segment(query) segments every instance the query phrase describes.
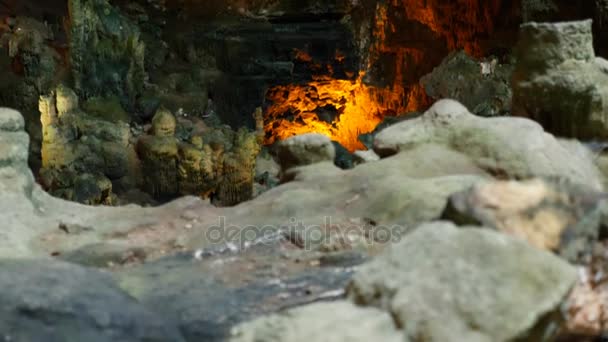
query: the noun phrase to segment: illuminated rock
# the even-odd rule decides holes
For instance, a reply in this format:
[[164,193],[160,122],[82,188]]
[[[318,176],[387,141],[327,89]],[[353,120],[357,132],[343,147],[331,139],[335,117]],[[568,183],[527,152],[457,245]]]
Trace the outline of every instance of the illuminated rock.
[[255,175],[256,160],[261,148],[258,142],[260,138],[258,134],[250,132],[244,128],[236,132],[233,149],[228,153],[224,155],[221,180],[217,191],[218,203],[224,206],[231,206],[249,200],[253,197],[253,187]]
[[134,150],[130,142],[130,133],[129,126],[121,121],[114,122],[92,115],[81,110],[76,92],[65,86],[61,85],[49,95],[41,96],[39,100],[40,121],[42,125],[42,140],[41,153],[42,157],[41,182],[47,191],[56,196],[91,204],[112,204],[112,182],[127,177],[134,178],[136,172],[133,160]]
[[160,108],[156,113],[152,120],[152,135],[160,137],[171,137],[175,135],[176,128],[177,122],[174,115],[168,110],[164,108]]
[[203,159],[212,157],[209,155],[205,155],[202,144],[200,147],[188,144],[180,144],[179,149],[178,174],[179,188],[180,195],[198,195],[202,196],[207,192],[205,179],[202,168],[205,163]]
[[71,113],[79,108],[79,101],[78,97],[75,92],[71,89],[63,85],[59,85],[56,90],[56,108],[58,116],[60,117],[66,114]]
[[177,140],[172,136],[159,136],[147,135],[140,138],[138,142],[138,155],[141,161],[142,173],[143,189],[150,194],[159,199],[170,198],[178,195],[178,152],[179,152]]

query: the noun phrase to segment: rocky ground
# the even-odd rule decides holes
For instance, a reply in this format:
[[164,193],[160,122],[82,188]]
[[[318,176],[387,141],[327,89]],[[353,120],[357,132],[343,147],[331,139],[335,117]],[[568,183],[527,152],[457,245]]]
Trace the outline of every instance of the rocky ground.
[[[10,43],[26,57],[39,56],[24,68],[29,82],[41,88],[27,99],[40,108],[0,109],[0,341],[230,341],[234,342],[259,341],[596,341],[608,338],[608,160],[603,152],[608,128],[608,62],[594,54],[591,21],[550,24],[524,23],[514,58],[477,60],[460,51],[451,54],[419,83],[435,103],[423,113],[387,120],[360,140],[369,150],[352,153],[319,133],[293,136],[260,153],[264,120],[261,107],[249,120],[255,121],[257,131],[235,130],[220,125],[205,96],[199,104],[208,76],[201,70],[146,78],[139,30],[119,24],[131,21],[111,7],[91,7],[95,2],[73,0],[72,54],[83,57],[70,65],[76,88],[53,87],[50,76],[64,68],[58,57],[37,48],[51,41],[46,26],[10,34]],[[102,204],[112,197],[103,184],[128,186],[126,180],[149,186],[149,195],[200,194],[196,197],[183,197],[155,208],[132,205],[112,207],[83,205],[54,197],[42,189],[46,179],[66,198]],[[184,97],[163,99],[176,105],[169,111],[136,95],[140,124],[130,124],[113,91],[142,92],[137,86],[158,81],[151,97],[179,93]],[[42,172],[33,177],[32,149],[56,162],[51,171],[65,171],[63,157],[74,157],[73,170],[56,178],[41,158]],[[112,65],[125,54],[130,68],[120,68],[125,84],[113,84],[112,73],[99,73],[99,80],[87,65]],[[149,55],[145,62],[162,65],[168,51],[149,31],[143,31]],[[551,12],[553,1],[522,1],[522,16]],[[236,44],[241,55],[260,32],[256,28],[247,40],[224,39],[234,33],[211,32],[215,39]],[[208,56],[190,47],[184,49],[193,65],[203,65]],[[101,61],[95,60],[97,45],[122,51]],[[76,91],[101,91],[103,98],[79,102]],[[158,19],[137,6],[131,7],[143,25]],[[3,82],[4,96],[19,97],[23,89],[12,92],[13,82]],[[152,7],[168,10],[178,2],[151,1]],[[311,27],[321,39],[327,39],[322,21]],[[311,1],[303,21],[318,11],[317,1]],[[245,64],[236,71],[256,75],[261,72]],[[330,44],[348,44],[341,34],[330,37]],[[37,23],[20,19],[10,25],[19,28]],[[131,170],[132,156],[138,152],[142,163]],[[201,184],[213,185],[215,204]],[[84,186],[63,183],[78,178]],[[295,30],[289,37],[310,37]],[[244,11],[241,15],[256,16],[264,13]],[[285,64],[266,66],[278,72]],[[275,1],[260,1],[261,9]],[[106,25],[92,29],[88,22]],[[250,30],[245,24],[234,31]]]
[[606,299],[604,289],[606,205],[603,178],[589,149],[578,142],[558,139],[527,118],[485,118],[473,115],[455,100],[441,100],[420,117],[387,127],[374,138],[373,149],[379,158],[345,171],[334,166],[335,151],[329,139],[319,135],[300,135],[280,145],[279,162],[282,185],[233,208],[219,208],[192,196],[155,208],[129,207],[89,207],[50,197],[35,184],[27,165],[28,139],[20,113],[9,109],[1,109],[0,155],[1,259],[0,329],[6,341],[239,341],[362,340],[470,341],[545,340],[555,337],[600,337],[606,329]]

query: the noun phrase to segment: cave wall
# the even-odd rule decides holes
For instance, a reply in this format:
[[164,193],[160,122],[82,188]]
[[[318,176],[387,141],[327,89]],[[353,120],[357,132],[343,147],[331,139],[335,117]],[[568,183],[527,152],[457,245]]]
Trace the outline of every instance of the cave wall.
[[[274,85],[309,82],[314,76],[327,75],[340,79],[354,79],[358,71],[366,70],[365,83],[379,87],[415,87],[420,77],[431,71],[452,50],[463,49],[476,56],[507,55],[516,40],[517,28],[521,20],[562,20],[592,17],[596,20],[596,50],[605,55],[606,20],[607,7],[604,0],[587,0],[574,2],[565,0],[460,0],[456,1],[436,0],[334,0],[330,1],[256,0],[112,0],[114,4],[130,17],[139,27],[146,46],[145,66],[152,82],[162,82],[176,73],[197,75],[206,84],[198,90],[202,95],[206,91],[214,101],[215,110],[225,122],[235,127],[254,124],[250,114],[259,105],[268,105],[264,93]],[[60,29],[67,15],[67,0],[0,0],[0,17],[19,15],[30,16],[53,25],[58,33],[55,38],[59,49],[66,49],[67,37]],[[195,51],[199,58],[190,58],[191,51]],[[128,110],[142,111],[140,107],[134,106]],[[6,29],[6,24],[0,24],[0,32]]]

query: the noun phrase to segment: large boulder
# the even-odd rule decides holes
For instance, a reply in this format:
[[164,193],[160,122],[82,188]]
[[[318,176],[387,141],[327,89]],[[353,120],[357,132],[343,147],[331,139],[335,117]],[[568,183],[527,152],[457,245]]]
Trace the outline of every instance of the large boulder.
[[453,100],[441,100],[434,104],[423,116],[388,127],[378,134],[374,142],[374,151],[384,157],[411,150],[426,144],[435,144],[468,157],[471,163],[497,178],[520,179],[538,176],[560,176],[573,181],[586,184],[595,189],[602,189],[603,185],[599,171],[587,155],[575,153],[551,135],[544,132],[540,125],[528,119],[507,117],[484,118],[473,115],[461,104]]
[[392,342],[403,341],[402,336],[396,328],[389,314],[375,308],[361,308],[347,301],[337,301],[339,302],[313,304],[256,320],[240,325],[233,330],[232,342],[252,342],[256,341],[273,342],[305,342],[309,341],[328,342],[352,342],[381,341]]
[[482,116],[491,116],[504,115],[510,113],[511,100],[512,94],[510,83],[511,76],[513,69],[512,65],[506,64],[499,64],[497,59],[485,60],[477,60],[469,56],[462,50],[451,54],[437,67],[430,73],[421,78],[420,82],[429,96],[434,99],[452,98],[461,102],[475,114]]
[[299,135],[282,141],[278,144],[278,159],[282,169],[284,171],[294,167],[309,165],[325,161],[334,161],[336,155],[336,151],[334,146],[330,139],[326,136],[321,134],[310,133],[310,134]]
[[390,313],[407,338],[418,341],[507,341],[511,340],[540,341],[540,334],[548,333],[552,322],[548,318],[557,311],[577,279],[577,273],[574,267],[548,252],[535,249],[523,242],[502,234],[486,230],[464,228],[459,230],[451,224],[439,222],[423,226],[371,262],[365,265],[356,273],[348,290],[348,296],[358,304],[382,308]]
[[572,262],[580,262],[589,259],[600,236],[600,232],[608,213],[604,194],[570,182],[558,179],[535,179],[526,181],[503,181],[479,183],[467,190],[451,196],[442,218],[464,225],[474,224],[495,229],[527,241],[535,247],[558,253]]
[[113,281],[110,275],[65,263],[48,260],[1,260],[0,265],[0,286],[4,289],[0,294],[0,335],[4,340],[17,341],[90,341],[94,342],[121,341],[147,341],[183,341],[179,331],[167,320],[163,320],[149,311],[120,289]]
[[513,76],[513,114],[531,118],[541,123],[547,131],[558,135],[585,139],[604,138],[608,137],[608,66],[608,61],[596,57],[593,47],[592,24],[591,20],[559,23],[526,23],[521,26],[519,42],[517,48],[517,64]]

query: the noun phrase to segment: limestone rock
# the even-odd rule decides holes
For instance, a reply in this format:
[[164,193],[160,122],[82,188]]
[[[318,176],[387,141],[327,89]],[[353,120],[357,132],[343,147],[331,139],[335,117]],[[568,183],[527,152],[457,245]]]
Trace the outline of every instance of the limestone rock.
[[117,96],[124,100],[133,103],[135,98],[143,93],[143,88],[147,78],[145,67],[145,45],[142,40],[139,27],[106,0],[68,0],[69,14],[69,55],[70,65],[75,84],[75,89],[79,94],[87,97],[96,96],[106,97]]
[[152,120],[152,130],[151,134],[155,136],[162,137],[168,136],[172,137],[175,135],[177,123],[176,119],[170,111],[164,108],[159,108],[156,113]]
[[379,133],[374,142],[374,151],[383,157],[410,150],[425,144],[435,144],[468,157],[472,163],[480,169],[497,178],[520,179],[536,176],[560,176],[575,182],[586,184],[597,190],[602,189],[603,185],[598,169],[587,157],[576,154],[564,146],[553,136],[544,132],[540,125],[528,119],[507,117],[485,118],[474,116],[461,104],[452,100],[441,100],[434,104],[423,116],[388,127]]
[[[422,174],[405,154],[375,162],[362,164],[351,170],[341,170],[330,161],[293,169],[293,177],[291,181],[262,194],[254,200],[237,206],[230,213],[227,225],[241,227],[272,227],[274,232],[282,232],[304,249],[332,249],[337,237],[346,239],[344,246],[352,246],[361,242],[370,242],[376,246],[395,241],[421,223],[440,217],[450,195],[468,188],[484,178],[478,175],[465,174],[447,175],[438,172],[427,177],[408,176],[408,172]],[[352,236],[345,236],[345,232],[353,232]]]
[[605,71],[605,63],[596,59],[593,47],[592,24],[590,20],[573,22],[557,23],[526,23],[521,26],[519,42],[517,48],[517,63],[513,78],[513,114],[531,118],[541,123],[547,131],[557,135],[586,139],[608,138],[608,75]]
[[278,157],[282,170],[286,171],[291,168],[298,166],[303,166],[326,161],[334,161],[336,154],[335,149],[330,139],[324,135],[311,133],[293,137],[280,142],[278,146]]
[[524,341],[541,341],[542,335],[549,332],[547,323],[541,320],[557,310],[577,279],[577,273],[574,267],[548,252],[537,250],[523,242],[499,233],[477,229],[456,229],[452,224],[439,222],[426,225],[421,227],[371,262],[365,265],[356,273],[348,290],[348,296],[358,304],[378,307],[390,312],[408,339],[419,341],[507,341],[516,339]]
[[34,185],[34,180],[31,172],[27,164],[28,158],[29,136],[23,131],[24,125],[24,120],[19,112],[11,109],[0,107],[0,191],[3,195],[1,197],[5,200],[7,204],[12,201],[11,194],[23,195],[30,196]]
[[358,307],[347,301],[337,301],[339,302],[313,304],[299,308],[292,309],[283,313],[261,318],[238,326],[233,330],[231,342],[252,342],[256,341],[275,342],[304,342],[308,341],[331,342],[351,342],[383,341],[392,342],[403,341],[402,337],[396,328],[392,319],[387,313],[374,308],[366,308]]
[[179,152],[177,140],[171,136],[156,136],[148,135],[140,138],[138,144],[137,151],[142,164],[143,184],[144,190],[148,193],[159,199],[170,198],[178,194],[178,152]]
[[477,184],[470,189],[451,196],[442,218],[461,224],[475,224],[492,228],[519,238],[538,248],[558,253],[572,262],[581,262],[589,258],[600,235],[600,229],[604,222],[606,210],[605,196],[588,188],[557,179],[535,179],[521,182],[507,181],[488,182]]
[[354,163],[356,164],[360,164],[368,162],[372,162],[380,160],[380,157],[372,150],[368,150],[364,151],[358,150],[353,153]]
[[[129,125],[121,120],[113,120],[111,114],[103,115],[99,112],[105,104],[116,111],[120,104],[97,99],[91,100],[88,104],[89,108],[93,105],[96,112],[92,115],[79,109],[78,97],[74,91],[61,84],[52,94],[39,97],[40,118],[43,135],[41,150],[42,166],[40,173],[45,189],[55,196],[90,204],[107,204],[106,199],[111,197],[111,193],[106,196],[99,195],[112,188],[107,183],[127,178],[134,179],[138,169],[134,162],[135,149],[130,140],[131,134]],[[89,174],[106,181],[102,188],[97,187],[98,181],[85,181],[89,190],[82,192],[83,187],[76,189],[75,174]],[[92,199],[99,199],[103,202],[93,203]],[[83,197],[77,194],[89,193]],[[96,186],[99,190],[91,191]]]
[[424,87],[427,95],[435,99],[451,98],[461,102],[475,114],[482,116],[491,116],[504,115],[510,113],[511,100],[512,94],[510,83],[513,66],[498,63],[497,59],[481,60],[476,60],[468,56],[463,50],[449,55],[444,61],[429,74],[421,78],[420,82]]
[[232,206],[248,200],[253,197],[253,186],[254,182],[257,157],[261,149],[260,140],[257,132],[252,133],[245,128],[241,128],[234,134],[232,151],[223,155],[221,179],[217,189],[218,203],[223,206]]
[[115,284],[110,275],[61,262],[49,260],[1,260],[0,265],[0,285],[4,289],[0,295],[0,329],[2,338],[17,341],[132,341],[183,341],[178,329],[168,321],[161,319],[139,304]]
[[23,130],[25,125],[23,117],[18,111],[8,108],[0,107],[0,131],[10,131],[14,132]]

